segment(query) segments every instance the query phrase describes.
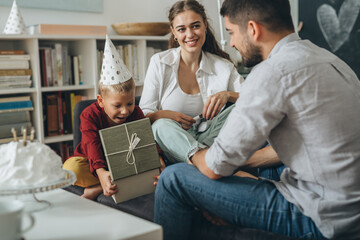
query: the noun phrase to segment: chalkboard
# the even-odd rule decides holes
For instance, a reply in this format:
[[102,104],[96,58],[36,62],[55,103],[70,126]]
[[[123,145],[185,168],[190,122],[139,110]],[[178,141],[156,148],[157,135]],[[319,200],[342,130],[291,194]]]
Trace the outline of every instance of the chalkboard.
[[303,26],[299,34],[301,38],[310,40],[317,45],[327,49],[332,52],[344,61],[354,70],[360,80],[360,0],[299,0],[299,21],[303,22]]

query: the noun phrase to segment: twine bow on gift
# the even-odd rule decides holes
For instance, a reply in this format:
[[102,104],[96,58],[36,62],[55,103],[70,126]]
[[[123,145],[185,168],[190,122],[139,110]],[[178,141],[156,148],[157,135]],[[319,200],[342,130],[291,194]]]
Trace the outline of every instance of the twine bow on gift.
[[[137,138],[137,133],[133,133],[129,142],[129,150],[126,158],[126,162],[130,165],[134,165],[135,170],[136,174],[138,174],[137,167],[136,168],[135,158],[133,154],[133,150],[135,149],[137,145],[140,141],[141,140],[138,136]],[[129,161],[131,157],[132,156],[133,161],[131,162]]]

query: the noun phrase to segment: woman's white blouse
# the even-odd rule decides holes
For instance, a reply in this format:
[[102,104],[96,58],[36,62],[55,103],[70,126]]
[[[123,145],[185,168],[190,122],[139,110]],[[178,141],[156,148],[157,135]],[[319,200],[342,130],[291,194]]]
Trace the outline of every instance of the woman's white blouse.
[[[144,87],[139,105],[145,115],[163,109],[162,107],[170,94],[176,87],[178,79],[178,71],[180,60],[180,47],[167,50],[156,54],[152,56],[147,72],[144,83]],[[216,55],[203,51],[199,69],[196,73],[196,77],[200,90],[201,97],[204,103],[209,96],[222,91],[229,91],[240,92],[240,86],[244,79],[237,71],[234,65],[229,61]]]

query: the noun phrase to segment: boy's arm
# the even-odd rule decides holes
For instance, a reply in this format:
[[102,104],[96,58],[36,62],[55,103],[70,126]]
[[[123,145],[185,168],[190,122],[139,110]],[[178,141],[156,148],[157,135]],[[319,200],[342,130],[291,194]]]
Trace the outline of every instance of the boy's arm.
[[83,148],[84,153],[89,160],[90,168],[91,173],[95,176],[97,176],[96,169],[102,168],[107,169],[107,166],[102,147],[100,136],[98,130],[102,129],[102,125],[100,117],[93,113],[86,112],[80,116],[81,122],[80,128],[82,135],[81,143],[84,149]]
[[103,194],[106,196],[110,196],[114,194],[118,191],[116,184],[112,184],[111,181],[110,172],[106,170],[103,168],[99,168],[95,170],[98,176],[101,186],[103,190]]

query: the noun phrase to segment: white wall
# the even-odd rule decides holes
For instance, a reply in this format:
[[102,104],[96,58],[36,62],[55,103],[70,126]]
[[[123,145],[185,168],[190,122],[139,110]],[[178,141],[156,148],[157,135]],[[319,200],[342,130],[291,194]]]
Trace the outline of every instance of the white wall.
[[[21,12],[26,25],[29,25],[41,23],[64,24],[93,25],[106,25],[110,34],[115,34],[111,27],[111,23],[124,22],[148,22],[167,21],[167,13],[171,5],[177,0],[103,0],[103,13],[94,13],[76,12],[47,10],[41,9],[21,8]],[[217,0],[198,0],[204,5],[207,12],[210,23],[215,31],[216,38],[220,41],[219,19],[218,14],[219,14]],[[0,32],[4,27],[10,11],[10,7],[6,7],[0,6]],[[298,16],[297,12],[298,0],[290,0],[294,21],[296,26]],[[229,52],[234,60],[239,58],[235,50],[227,46],[225,51]],[[225,32],[224,34],[226,39],[229,40],[229,35]]]

